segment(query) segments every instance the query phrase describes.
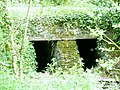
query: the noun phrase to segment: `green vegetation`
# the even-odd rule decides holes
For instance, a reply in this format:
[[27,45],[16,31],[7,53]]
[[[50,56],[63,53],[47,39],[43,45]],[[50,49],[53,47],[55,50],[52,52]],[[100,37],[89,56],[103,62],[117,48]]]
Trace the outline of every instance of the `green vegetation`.
[[[98,82],[98,78],[101,77],[113,78],[118,81],[120,81],[120,22],[120,11],[119,0],[1,0],[0,3],[0,62],[0,90],[95,90],[99,89],[101,90],[103,85]],[[55,38],[77,38],[81,35],[87,35],[91,37],[98,37],[98,49],[100,52],[105,52],[105,56],[98,60],[97,60],[99,64],[96,68],[92,68],[91,70],[84,71],[82,67],[83,63],[81,62],[82,60],[77,53],[79,52],[76,49],[77,47],[74,42],[70,41],[71,42],[64,41],[57,43],[60,50],[61,55],[60,62],[61,63],[60,67],[56,67],[56,61],[53,57],[53,63],[48,65],[47,69],[45,73],[37,73],[36,70],[35,51],[33,46],[31,42],[29,42],[31,36],[38,36],[42,38],[50,38],[48,39]],[[107,88],[113,90],[118,90],[118,86],[117,84],[114,85]]]
[[[23,73],[24,71],[24,73],[28,73],[28,71],[34,71],[35,69],[35,56],[34,49],[32,45],[28,40],[25,41],[23,40],[28,37],[24,37],[25,33],[24,35],[25,24],[23,27],[22,23],[23,25],[23,20],[17,21],[17,19],[12,19],[12,18],[8,16],[6,8],[6,6],[5,2],[0,1],[1,10],[0,17],[1,21],[0,19],[0,31],[1,29],[0,34],[1,40],[0,44],[1,50],[0,48],[1,56],[0,54],[1,60],[0,73],[2,74],[6,73],[13,74],[17,75],[17,76]],[[18,24],[19,22],[19,26]]]

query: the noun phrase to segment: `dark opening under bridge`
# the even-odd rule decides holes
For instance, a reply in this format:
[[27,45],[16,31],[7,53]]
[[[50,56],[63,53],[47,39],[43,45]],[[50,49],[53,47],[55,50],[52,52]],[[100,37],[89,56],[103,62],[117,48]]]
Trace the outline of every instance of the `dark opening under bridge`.
[[51,63],[52,58],[56,58],[59,57],[57,53],[58,53],[58,48],[57,43],[61,41],[68,41],[68,45],[69,43],[69,41],[75,41],[78,48],[77,48],[79,52],[80,58],[81,56],[84,60],[83,61],[84,65],[83,67],[84,69],[89,68],[89,69],[97,65],[96,60],[98,57],[99,59],[98,51],[96,50],[97,44],[97,39],[95,37],[93,38],[94,37],[90,38],[91,37],[87,38],[82,38],[84,37],[80,38],[58,38],[48,39],[44,39],[37,37],[35,38],[31,38],[31,40],[30,41],[34,43],[33,45],[35,49],[36,55],[36,60],[38,64],[37,66],[38,66],[37,70],[38,72],[44,70],[45,70],[45,69],[47,65],[47,63]]

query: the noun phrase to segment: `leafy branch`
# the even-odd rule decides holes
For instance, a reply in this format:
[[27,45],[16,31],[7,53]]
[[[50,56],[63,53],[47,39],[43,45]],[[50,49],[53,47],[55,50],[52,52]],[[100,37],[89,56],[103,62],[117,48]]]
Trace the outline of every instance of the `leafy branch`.
[[111,39],[105,34],[104,33],[104,37],[108,39],[111,43],[112,44],[118,48],[120,51],[120,46],[119,46]]
[[[112,44],[113,45],[119,50],[120,50],[120,46],[119,46],[111,39],[104,33],[105,31],[97,29],[99,28],[95,29],[91,29],[89,26],[88,28],[90,31],[92,36],[96,36],[99,37],[99,40],[102,40],[108,43],[108,44]],[[104,39],[105,38],[107,39]]]

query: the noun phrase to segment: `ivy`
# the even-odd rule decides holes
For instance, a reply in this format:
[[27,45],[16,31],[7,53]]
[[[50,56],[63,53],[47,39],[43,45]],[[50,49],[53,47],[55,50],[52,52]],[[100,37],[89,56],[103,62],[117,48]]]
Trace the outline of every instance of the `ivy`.
[[[73,30],[77,28],[80,29],[76,32],[80,32],[79,30],[85,31],[89,31],[87,27],[91,27],[91,28],[95,29],[96,27],[101,29],[105,31],[111,39],[112,38],[119,46],[119,40],[120,42],[119,37],[120,37],[119,34],[119,27],[116,28],[112,26],[115,26],[113,25],[119,24],[120,16],[120,12],[116,7],[106,8],[103,7],[99,9],[94,9],[92,14],[94,15],[91,15],[87,12],[82,11],[84,10],[73,10],[70,8],[71,9],[66,9],[66,12],[64,12],[62,8],[57,10],[60,10],[58,11],[54,9],[52,10],[54,11],[51,11],[51,7],[45,14],[44,12],[40,15],[36,15],[35,18],[33,18],[30,22],[32,23],[29,25],[32,32],[35,31],[41,27],[47,27],[48,32],[50,30],[51,32],[51,28],[55,31],[57,29],[59,29],[59,27],[63,27],[64,31],[66,28],[70,30],[67,31],[73,32]],[[53,28],[51,27],[55,27]],[[109,34],[110,32],[110,36]]]

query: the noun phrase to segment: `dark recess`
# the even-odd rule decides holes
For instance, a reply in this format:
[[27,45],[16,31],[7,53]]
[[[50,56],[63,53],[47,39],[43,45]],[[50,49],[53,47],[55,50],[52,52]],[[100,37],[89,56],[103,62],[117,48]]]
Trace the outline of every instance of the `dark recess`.
[[82,61],[84,65],[83,66],[84,70],[88,69],[86,68],[91,69],[93,67],[97,66],[96,58],[97,60],[99,57],[98,52],[96,48],[97,48],[97,39],[78,39],[77,38],[76,43],[78,47],[80,57],[84,58],[83,59],[83,61]]
[[[51,59],[55,57],[56,58],[58,58],[59,57],[58,52],[57,44],[57,40],[49,41],[45,40],[47,41],[32,41],[33,43],[34,49],[35,47],[36,57],[36,62],[38,63],[37,66],[37,72],[44,72],[45,69],[46,71],[47,63],[52,63],[52,60]],[[97,47],[97,39],[77,39],[76,41],[76,45],[77,44],[80,57],[84,58],[83,59],[82,63],[83,62],[84,63],[83,67],[85,71],[87,68],[90,69],[93,67],[97,66],[96,58],[97,59],[101,56],[98,54],[98,50],[96,49]]]
[[46,70],[47,64],[47,63],[51,63],[52,61],[51,60],[55,55],[55,50],[57,46],[57,41],[32,41],[33,43],[33,45],[35,49],[36,56],[36,60],[38,64],[37,65],[37,72],[44,72],[45,68]]

